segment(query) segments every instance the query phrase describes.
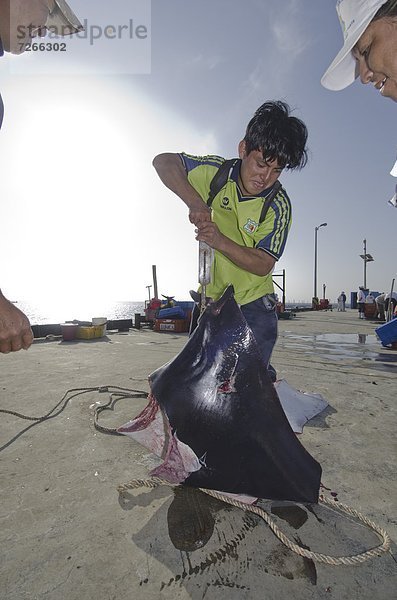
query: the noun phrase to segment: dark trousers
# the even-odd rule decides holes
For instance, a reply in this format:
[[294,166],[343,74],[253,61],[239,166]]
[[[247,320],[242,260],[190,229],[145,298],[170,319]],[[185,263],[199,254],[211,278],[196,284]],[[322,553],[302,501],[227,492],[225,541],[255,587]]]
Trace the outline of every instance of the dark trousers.
[[248,324],[251,329],[258,344],[264,363],[268,370],[268,374],[273,382],[277,379],[276,371],[270,362],[272,352],[278,336],[278,319],[276,313],[276,301],[273,294],[267,295],[247,304],[241,306],[241,310]]

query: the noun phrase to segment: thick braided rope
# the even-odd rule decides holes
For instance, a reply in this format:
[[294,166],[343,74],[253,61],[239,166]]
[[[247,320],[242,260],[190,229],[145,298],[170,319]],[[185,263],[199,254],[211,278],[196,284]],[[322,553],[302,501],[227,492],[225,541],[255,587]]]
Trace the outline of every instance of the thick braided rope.
[[[225,502],[231,505],[256,514],[264,519],[278,539],[293,552],[303,557],[319,562],[334,566],[343,565],[357,565],[388,551],[390,548],[391,540],[387,532],[382,528],[354,509],[338,502],[328,500],[324,498],[320,499],[320,503],[346,513],[355,517],[377,533],[383,540],[382,544],[365,552],[353,555],[337,557],[311,551],[303,548],[290,540],[279,528],[275,522],[265,510],[257,506],[247,504],[239,501],[213,490],[198,488],[201,491],[217,499]],[[142,480],[136,479],[124,484],[119,485],[117,489],[119,493],[132,489],[143,488],[141,487],[155,488],[161,485],[170,485],[170,483],[159,478],[154,477],[150,479]]]

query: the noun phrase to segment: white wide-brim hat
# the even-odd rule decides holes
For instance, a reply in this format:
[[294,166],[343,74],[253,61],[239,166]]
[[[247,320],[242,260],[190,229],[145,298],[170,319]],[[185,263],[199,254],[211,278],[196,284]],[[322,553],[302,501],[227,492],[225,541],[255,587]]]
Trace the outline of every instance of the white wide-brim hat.
[[337,0],[336,9],[341,26],[344,38],[344,45],[324,74],[321,80],[322,85],[331,90],[340,90],[353,83],[358,75],[356,71],[356,61],[352,55],[351,51],[381,6],[387,2],[387,0]]

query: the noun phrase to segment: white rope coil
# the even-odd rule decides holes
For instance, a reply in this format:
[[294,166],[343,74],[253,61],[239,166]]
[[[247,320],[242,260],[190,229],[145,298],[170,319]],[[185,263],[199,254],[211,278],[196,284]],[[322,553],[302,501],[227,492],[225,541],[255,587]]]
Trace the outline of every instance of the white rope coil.
[[[303,557],[318,562],[334,566],[343,565],[353,566],[362,563],[386,552],[390,549],[391,541],[390,537],[386,531],[356,510],[338,502],[324,498],[320,499],[319,503],[323,504],[355,517],[380,536],[382,540],[382,544],[364,552],[353,555],[345,556],[332,556],[308,550],[291,541],[279,528],[274,520],[265,510],[257,506],[247,504],[213,490],[198,488],[201,491],[215,498],[228,504],[256,514],[264,519],[278,539],[293,552]],[[171,485],[170,483],[159,478],[154,477],[146,480],[136,479],[124,484],[119,485],[117,489],[120,494],[132,489],[143,488],[141,487],[155,488],[161,485]]]

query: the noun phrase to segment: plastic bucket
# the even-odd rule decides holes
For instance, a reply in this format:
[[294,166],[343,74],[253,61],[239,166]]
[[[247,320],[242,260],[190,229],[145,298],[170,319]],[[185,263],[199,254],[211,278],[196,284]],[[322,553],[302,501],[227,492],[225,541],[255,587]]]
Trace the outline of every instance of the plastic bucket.
[[60,324],[62,333],[63,341],[71,341],[76,339],[77,329],[78,331],[78,326],[77,324],[69,323],[62,323],[64,324]]
[[107,318],[105,317],[98,317],[96,318],[92,318],[92,324],[94,327],[101,326],[102,326],[102,335],[103,337],[106,333]]
[[92,318],[92,325],[94,326],[103,325],[107,323],[107,318],[103,317],[98,317],[100,318]]

